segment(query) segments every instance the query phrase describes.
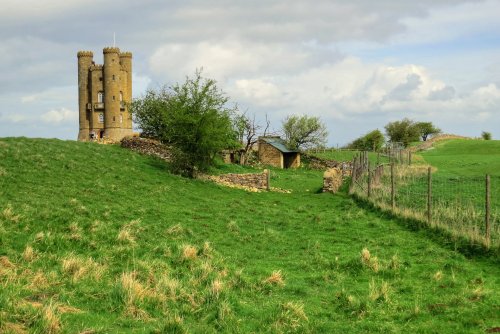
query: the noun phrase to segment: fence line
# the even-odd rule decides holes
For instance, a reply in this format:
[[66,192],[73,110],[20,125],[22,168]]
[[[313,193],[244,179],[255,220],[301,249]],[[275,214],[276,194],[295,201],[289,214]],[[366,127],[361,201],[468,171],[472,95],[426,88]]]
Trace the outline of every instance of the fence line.
[[[352,177],[349,189],[350,193],[366,199],[380,207],[391,210],[406,217],[411,217],[426,222],[429,226],[444,228],[453,234],[462,236],[486,246],[500,246],[500,183],[500,177],[487,175],[479,177],[451,177],[432,173],[431,167],[420,165],[411,165],[411,152],[405,164],[392,162],[387,164],[381,164],[371,167],[366,154],[362,153],[354,158],[352,164]],[[405,161],[403,158],[396,161]]]

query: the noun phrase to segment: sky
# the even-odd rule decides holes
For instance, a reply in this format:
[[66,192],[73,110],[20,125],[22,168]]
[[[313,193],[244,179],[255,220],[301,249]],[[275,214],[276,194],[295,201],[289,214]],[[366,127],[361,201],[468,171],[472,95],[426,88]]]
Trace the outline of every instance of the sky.
[[113,45],[113,34],[120,50],[133,52],[133,96],[139,98],[149,89],[180,83],[200,69],[205,77],[217,80],[218,85],[239,108],[262,123],[267,115],[273,131],[279,131],[283,119],[289,114],[319,116],[329,129],[328,146],[341,146],[374,129],[383,130],[388,122],[409,118],[415,121],[431,121],[445,132],[478,138],[483,131],[491,132],[494,139],[500,139],[500,0],[422,0],[416,1],[374,0],[266,0],[240,1],[218,0],[145,0],[141,1],[115,0],[0,0],[0,137],[17,136],[54,138],[76,140],[78,130],[77,51],[93,50],[95,63],[102,63],[102,48]]

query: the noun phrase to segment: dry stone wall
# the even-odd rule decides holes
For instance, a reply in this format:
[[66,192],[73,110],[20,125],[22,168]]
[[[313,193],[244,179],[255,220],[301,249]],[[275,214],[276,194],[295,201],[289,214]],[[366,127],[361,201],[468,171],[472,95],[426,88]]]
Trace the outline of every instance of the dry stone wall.
[[268,181],[267,170],[262,173],[253,174],[227,174],[219,175],[218,178],[220,181],[238,185],[251,188],[262,189],[267,189],[267,179]]
[[156,140],[146,138],[136,137],[126,137],[121,140],[121,146],[132,150],[142,154],[150,155],[158,157],[163,160],[170,161],[171,157],[170,148],[167,146]]
[[336,167],[335,168],[331,168],[324,172],[323,179],[323,192],[328,192],[337,193],[341,186],[342,186],[343,180],[343,175],[342,170]]

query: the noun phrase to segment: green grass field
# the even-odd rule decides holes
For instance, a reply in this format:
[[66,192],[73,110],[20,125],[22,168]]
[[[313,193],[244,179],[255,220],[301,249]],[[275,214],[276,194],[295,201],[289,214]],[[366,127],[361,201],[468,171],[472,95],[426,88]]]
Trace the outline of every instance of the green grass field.
[[[362,152],[355,150],[333,149],[328,150],[315,152],[314,151],[310,152],[311,155],[330,160],[341,161],[345,162],[348,161],[352,161],[354,157],[360,154]],[[374,152],[368,152],[368,158],[370,162],[374,165],[378,162],[380,163],[384,163],[388,162],[388,158],[385,157]]]
[[[272,170],[273,186],[292,190],[292,194],[270,193],[252,193],[223,187],[204,181],[186,179],[170,174],[167,164],[157,159],[141,156],[116,146],[66,141],[17,138],[0,138],[0,333],[235,333],[259,332],[278,333],[400,333],[481,333],[500,325],[500,265],[497,257],[467,256],[454,250],[454,244],[428,230],[416,230],[408,223],[359,205],[346,195],[319,194],[322,173],[305,169],[280,171]],[[221,171],[240,168],[220,166]]]
[[500,141],[496,140],[487,141],[481,140],[476,140],[455,139],[435,143],[434,148],[420,153],[426,162],[437,168],[437,173],[449,176],[465,176],[474,177],[483,176],[487,174],[494,176],[500,176]]

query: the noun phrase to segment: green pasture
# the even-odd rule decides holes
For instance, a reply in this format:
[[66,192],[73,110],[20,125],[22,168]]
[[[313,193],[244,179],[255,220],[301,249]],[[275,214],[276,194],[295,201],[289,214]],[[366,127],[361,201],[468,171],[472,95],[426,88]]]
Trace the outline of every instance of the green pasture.
[[[462,253],[446,238],[358,203],[345,194],[332,195],[320,192],[322,172],[305,169],[291,170],[272,170],[272,186],[292,190],[288,194],[273,192],[254,193],[224,187],[205,181],[188,179],[170,174],[168,163],[131,152],[118,146],[44,139],[4,138],[0,140],[0,333],[392,333],[482,333],[500,326],[500,265],[497,257]],[[220,165],[216,171],[262,172],[258,169]]]

